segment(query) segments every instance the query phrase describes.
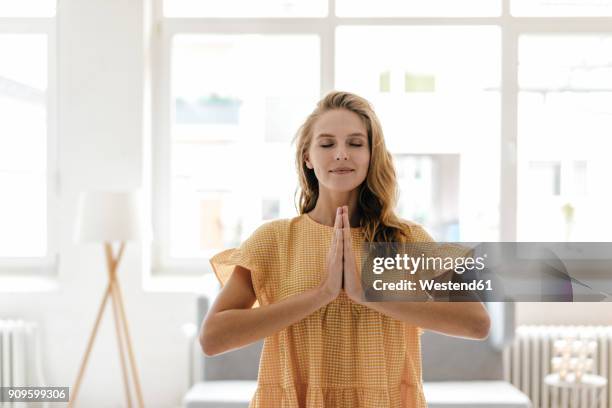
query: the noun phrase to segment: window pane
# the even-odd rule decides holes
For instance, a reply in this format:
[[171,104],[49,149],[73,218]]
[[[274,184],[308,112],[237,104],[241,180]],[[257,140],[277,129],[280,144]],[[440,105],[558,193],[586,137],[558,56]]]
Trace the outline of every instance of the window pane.
[[319,37],[310,35],[179,35],[173,41],[172,79],[173,120],[171,138],[171,257],[178,258],[208,257],[214,251],[238,244],[266,219],[291,216],[295,213],[293,198],[297,182],[297,175],[294,168],[294,148],[290,143],[298,128],[315,106],[320,90]]
[[0,1],[0,17],[50,17],[55,16],[56,10],[56,0],[22,0],[14,1],[6,0],[4,1]]
[[327,11],[328,5],[326,0],[261,0],[257,1],[247,0],[234,0],[212,1],[190,0],[164,0],[164,16],[169,17],[288,17],[323,17],[327,15]]
[[[433,154],[427,155],[397,154],[394,158],[398,182],[403,192],[399,197],[397,211],[412,221],[427,225],[437,240],[446,241],[459,241],[459,188],[460,154]],[[437,221],[432,221],[433,217],[437,217]]]
[[343,17],[395,17],[418,16],[498,16],[501,12],[501,0],[466,0],[462,1],[450,0],[416,0],[408,1],[386,0],[371,1],[367,0],[337,0],[336,15]]
[[0,189],[2,196],[0,204],[0,257],[37,257],[46,255],[46,101],[47,79],[47,44],[45,35],[0,35],[0,53],[3,57],[3,61],[0,65]]
[[511,0],[511,13],[516,16],[591,16],[595,17],[608,16],[612,16],[612,0],[524,0]]
[[[336,88],[350,89],[368,98],[373,104],[383,126],[387,146],[397,158],[401,155],[422,155],[397,162],[398,172],[405,171],[407,175],[400,182],[400,213],[402,217],[419,221],[435,232],[437,239],[461,239],[465,241],[497,240],[499,232],[499,157],[500,97],[499,92],[500,70],[500,35],[497,29],[490,27],[467,28],[451,27],[340,27],[337,33]],[[433,205],[440,200],[440,191],[449,192],[443,205]],[[458,183],[458,194],[450,193]]]
[[600,226],[612,224],[612,216],[609,211],[612,201],[608,178],[612,171],[609,153],[612,147],[612,36],[582,35],[538,36],[528,35],[519,38],[519,87],[518,182],[518,240],[526,241],[609,241],[612,236],[611,230]]

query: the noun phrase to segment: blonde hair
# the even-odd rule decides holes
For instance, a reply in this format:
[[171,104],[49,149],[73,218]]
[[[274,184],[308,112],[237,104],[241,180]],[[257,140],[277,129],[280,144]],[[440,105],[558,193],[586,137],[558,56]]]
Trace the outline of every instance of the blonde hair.
[[296,143],[296,164],[299,180],[299,187],[295,194],[299,196],[299,203],[295,203],[300,215],[309,212],[315,207],[319,194],[318,181],[313,170],[306,167],[305,156],[310,147],[313,136],[313,127],[318,118],[327,111],[337,109],[345,109],[355,113],[361,118],[367,130],[367,135],[370,148],[370,159],[368,172],[365,181],[359,186],[358,203],[358,208],[361,218],[360,225],[366,242],[405,242],[410,236],[410,226],[398,218],[394,211],[398,195],[398,187],[392,157],[385,145],[382,128],[378,119],[369,102],[363,98],[348,92],[332,91],[317,103],[316,107],[299,129],[294,139]]

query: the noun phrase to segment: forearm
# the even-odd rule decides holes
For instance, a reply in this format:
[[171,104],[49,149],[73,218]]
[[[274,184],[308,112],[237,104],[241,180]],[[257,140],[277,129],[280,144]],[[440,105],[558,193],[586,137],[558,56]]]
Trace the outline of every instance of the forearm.
[[207,355],[214,355],[242,347],[273,334],[303,319],[328,303],[331,299],[322,291],[317,288],[314,288],[282,300],[277,303],[250,309],[232,309],[219,312],[207,318],[206,330],[202,332],[201,342]]
[[480,302],[367,302],[359,302],[367,307],[400,321],[434,331],[455,336],[476,339],[483,339],[488,336],[490,321],[487,311]]

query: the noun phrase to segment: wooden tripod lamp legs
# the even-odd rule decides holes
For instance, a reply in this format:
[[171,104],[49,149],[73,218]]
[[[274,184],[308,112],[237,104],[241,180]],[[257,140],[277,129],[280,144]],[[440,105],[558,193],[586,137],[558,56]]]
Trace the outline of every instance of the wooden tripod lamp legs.
[[132,401],[130,393],[129,375],[125,360],[124,343],[127,348],[129,360],[132,372],[138,407],[143,408],[144,406],[140,383],[132,348],[127,321],[124,308],[121,290],[116,275],[116,271],[124,250],[125,243],[122,241],[117,258],[113,256],[111,244],[105,242],[105,248],[109,277],[109,281],[106,290],[99,308],[94,327],[89,339],[86,350],[77,377],[75,384],[72,389],[70,395],[69,408],[73,407],[76,400],[86,367],[108,298],[111,297],[116,332],[118,343],[120,360],[123,377],[124,386],[128,407],[132,408]]
[[113,284],[111,292],[113,313],[118,344],[122,373],[128,408],[132,407],[127,368],[125,362],[124,348],[122,335],[121,331],[119,309],[119,305],[117,299],[115,288],[116,284]]

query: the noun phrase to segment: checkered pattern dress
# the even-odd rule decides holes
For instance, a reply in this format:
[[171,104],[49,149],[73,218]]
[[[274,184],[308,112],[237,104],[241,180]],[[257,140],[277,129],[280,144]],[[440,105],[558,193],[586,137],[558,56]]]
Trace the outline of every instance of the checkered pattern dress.
[[[420,342],[421,329],[397,320],[354,302],[342,291],[338,298],[296,323],[265,339],[259,369],[257,389],[250,404],[251,408],[281,407],[286,408],[356,407],[371,408],[427,408],[422,386]],[[211,264],[222,286],[229,278],[236,264],[250,270],[257,301],[254,306],[272,304],[317,286],[325,276],[325,258],[331,244],[333,228],[316,222],[306,214],[294,218],[272,221],[261,226],[238,248],[225,250],[211,258]],[[431,236],[418,224],[409,223],[411,233],[415,241],[432,242]],[[363,241],[361,228],[351,228],[354,251],[358,259]]]

